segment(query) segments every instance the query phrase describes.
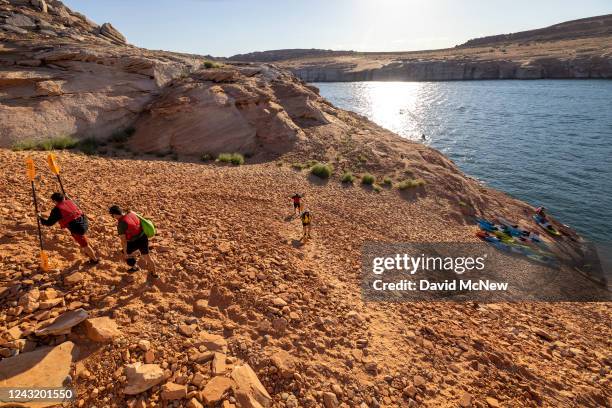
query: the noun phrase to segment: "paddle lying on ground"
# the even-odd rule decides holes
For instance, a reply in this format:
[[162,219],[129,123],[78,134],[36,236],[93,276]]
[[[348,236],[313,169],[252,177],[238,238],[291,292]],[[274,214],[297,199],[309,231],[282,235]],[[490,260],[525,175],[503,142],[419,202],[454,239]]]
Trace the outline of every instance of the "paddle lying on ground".
[[32,158],[26,158],[26,172],[27,176],[31,183],[31,186],[36,215],[38,234],[40,249],[40,266],[41,270],[45,271],[49,271],[49,262],[48,257],[45,251],[44,252],[44,247],[40,222],[38,215],[39,211],[38,210],[37,199],[35,185],[35,178],[36,174],[34,162],[33,162]]

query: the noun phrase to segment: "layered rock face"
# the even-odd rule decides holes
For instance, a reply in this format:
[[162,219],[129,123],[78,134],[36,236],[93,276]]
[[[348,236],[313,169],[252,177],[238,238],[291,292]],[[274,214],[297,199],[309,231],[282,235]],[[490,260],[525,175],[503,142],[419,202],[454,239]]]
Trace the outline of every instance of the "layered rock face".
[[[272,67],[264,66],[229,67],[222,69],[199,70],[189,77],[173,82],[146,109],[135,123],[137,131],[131,143],[133,148],[146,152],[165,151],[186,154],[218,153],[232,151],[254,154],[262,150],[279,153],[290,150],[298,140],[304,140],[305,134],[299,125],[311,121],[320,124],[328,122],[312,102],[322,98],[295,78]],[[149,136],[156,133],[155,139]]]
[[18,0],[0,2],[0,102],[0,147],[8,147],[18,141],[27,139],[36,140],[65,136],[105,140],[124,129],[133,127],[137,130],[130,147],[140,151],[188,154],[217,153],[229,150],[253,155],[259,151],[281,152],[290,149],[305,133],[300,127],[328,123],[317,104],[321,99],[318,94],[288,73],[268,65],[207,66],[205,57],[157,51],[150,51],[126,45],[124,36],[109,23],[99,26],[57,2],[32,3]]
[[155,53],[125,45],[125,38],[108,23],[99,27],[81,15],[71,11],[59,2],[42,0],[36,5],[22,1],[0,2],[0,55],[0,146],[9,146],[16,141],[26,139],[38,139],[69,135],[81,138],[89,137],[102,138],[107,137],[119,128],[130,125],[147,104],[151,102],[173,78],[183,76],[199,67],[201,58],[161,52]]
[[443,60],[435,61],[398,61],[387,64],[379,68],[361,70],[354,64],[334,64],[318,66],[314,65],[292,68],[293,73],[302,79],[309,82],[387,81],[436,81],[459,80],[512,79],[565,79],[569,78],[584,79],[588,78],[605,79],[612,78],[612,59],[596,56],[567,60],[552,58],[542,58],[525,61],[496,60],[486,61]]
[[612,78],[612,14],[571,21],[540,29],[473,39],[454,48],[429,51],[401,52],[376,52],[362,53],[350,51],[310,50],[277,50],[233,56],[229,60],[256,61],[275,61],[287,68],[303,80],[315,82],[360,81],[436,81],[492,79],[517,79]]

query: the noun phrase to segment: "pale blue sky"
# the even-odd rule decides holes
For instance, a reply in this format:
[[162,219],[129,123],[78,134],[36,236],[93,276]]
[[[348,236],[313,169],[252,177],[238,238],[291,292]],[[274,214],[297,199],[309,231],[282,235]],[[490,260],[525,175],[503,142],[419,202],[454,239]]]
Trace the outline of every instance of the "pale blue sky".
[[285,48],[317,48],[368,51],[400,51],[451,47],[474,37],[538,28],[574,19],[612,13],[612,2],[608,0],[555,1],[551,0],[520,0],[506,1],[482,0],[283,0],[63,0],[66,5],[86,15],[97,23],[110,22],[122,32],[132,44],[147,48],[223,56],[229,56],[239,53]]

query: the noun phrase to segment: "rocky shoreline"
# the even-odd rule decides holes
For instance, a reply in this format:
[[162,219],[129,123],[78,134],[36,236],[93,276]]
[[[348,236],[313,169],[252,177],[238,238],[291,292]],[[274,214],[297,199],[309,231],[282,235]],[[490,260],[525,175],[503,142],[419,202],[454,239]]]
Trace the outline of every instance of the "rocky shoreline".
[[612,64],[609,59],[605,59],[601,57],[590,57],[581,59],[564,60],[553,58],[545,58],[526,62],[518,61],[455,61],[451,60],[439,61],[401,61],[390,63],[379,68],[367,69],[357,69],[351,64],[314,64],[289,68],[295,75],[307,82],[342,82],[365,81],[435,81],[517,79],[521,80],[536,79],[612,79]]

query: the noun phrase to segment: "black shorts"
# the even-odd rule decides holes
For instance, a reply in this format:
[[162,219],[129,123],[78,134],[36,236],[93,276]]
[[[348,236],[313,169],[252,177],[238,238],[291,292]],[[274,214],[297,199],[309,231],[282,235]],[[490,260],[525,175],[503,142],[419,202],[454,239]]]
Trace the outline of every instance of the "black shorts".
[[137,250],[139,250],[142,255],[145,255],[149,253],[149,246],[148,237],[143,233],[142,236],[132,241],[127,241],[127,255],[131,254]]
[[84,215],[70,222],[67,226],[69,231],[73,234],[80,235],[84,235],[87,233],[88,229],[88,221],[87,217]]
[[295,203],[293,203],[294,209],[299,208],[300,208],[300,203],[293,202]]

